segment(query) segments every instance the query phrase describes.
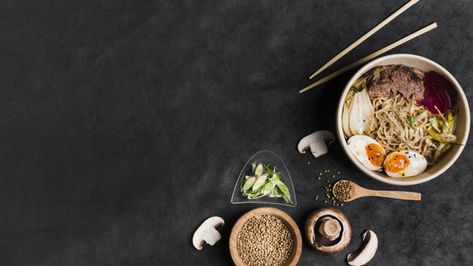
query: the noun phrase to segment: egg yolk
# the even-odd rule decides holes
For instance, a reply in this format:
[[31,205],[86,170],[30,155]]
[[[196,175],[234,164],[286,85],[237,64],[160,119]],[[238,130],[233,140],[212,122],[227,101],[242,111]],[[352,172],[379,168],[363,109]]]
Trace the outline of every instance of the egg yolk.
[[406,169],[408,166],[410,162],[408,158],[405,154],[399,153],[395,153],[388,157],[385,162],[385,169],[388,171],[395,173],[400,172]]
[[371,163],[376,166],[381,166],[384,160],[384,156],[385,157],[383,149],[379,145],[372,143],[365,146],[366,153]]

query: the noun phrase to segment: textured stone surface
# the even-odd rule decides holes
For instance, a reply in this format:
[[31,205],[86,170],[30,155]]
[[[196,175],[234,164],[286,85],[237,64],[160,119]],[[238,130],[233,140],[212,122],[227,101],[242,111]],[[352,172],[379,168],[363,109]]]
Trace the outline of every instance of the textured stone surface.
[[[351,165],[336,143],[329,154],[317,160],[297,153],[296,144],[301,137],[317,129],[334,130],[334,115],[339,94],[353,71],[302,96],[297,93],[311,72],[401,5],[404,1],[130,1],[8,1],[0,3],[0,157],[0,265],[231,265],[227,242],[231,227],[238,217],[255,206],[230,205],[234,182],[243,164],[255,152],[265,148],[278,152],[291,171],[298,199],[298,208],[283,208],[302,226],[308,214],[322,205],[311,198],[323,188],[314,181],[314,175],[322,168],[336,169],[365,186],[382,189],[396,188],[369,179]],[[363,229],[372,228],[380,238],[380,247],[372,265],[473,265],[473,189],[471,144],[447,173],[428,183],[406,189],[424,193],[420,203],[373,199],[359,200],[343,208],[353,223],[354,238],[347,251],[336,255],[321,255],[304,245],[300,265],[342,265],[348,252],[358,247]],[[393,51],[426,56],[446,67],[454,74],[472,102],[473,32],[473,7],[469,1],[449,1],[434,0],[420,2],[337,64],[333,70],[373,51],[433,21],[438,21],[438,29]],[[214,214],[226,219],[222,241],[199,252],[192,248],[191,235],[201,221]]]

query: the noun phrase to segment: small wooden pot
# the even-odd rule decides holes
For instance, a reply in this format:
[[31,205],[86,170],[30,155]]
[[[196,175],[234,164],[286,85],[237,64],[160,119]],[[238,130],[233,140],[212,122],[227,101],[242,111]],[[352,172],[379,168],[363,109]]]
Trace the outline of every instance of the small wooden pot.
[[246,265],[240,257],[238,253],[237,246],[237,241],[238,235],[241,229],[246,222],[251,218],[255,216],[265,215],[269,215],[274,216],[280,219],[284,222],[291,233],[293,237],[294,243],[293,249],[291,254],[284,265],[287,266],[293,266],[297,265],[301,255],[302,247],[302,239],[300,231],[297,225],[293,219],[286,213],[278,209],[270,207],[263,207],[254,209],[246,213],[242,216],[239,219],[235,224],[232,229],[229,242],[229,247],[231,256],[234,263],[238,266],[242,266]]

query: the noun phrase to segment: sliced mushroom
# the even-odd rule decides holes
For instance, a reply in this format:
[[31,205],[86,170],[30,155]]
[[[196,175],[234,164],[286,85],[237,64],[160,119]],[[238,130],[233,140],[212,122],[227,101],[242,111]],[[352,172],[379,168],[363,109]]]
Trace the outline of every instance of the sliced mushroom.
[[331,144],[335,141],[335,136],[330,131],[324,130],[320,130],[302,138],[298,144],[298,149],[299,153],[304,154],[309,147],[312,153],[316,157],[322,156],[322,155],[326,154],[328,149],[327,146]]
[[221,239],[221,234],[215,229],[224,224],[224,220],[221,217],[215,216],[209,218],[204,221],[194,233],[192,242],[194,246],[197,250],[201,250],[204,244],[204,242],[212,246]]
[[377,250],[378,244],[378,240],[377,236],[374,232],[370,230],[366,230],[363,234],[363,241],[361,245],[358,250],[352,253],[347,256],[347,264],[354,266],[359,266],[367,264],[375,255]]
[[336,253],[346,248],[351,239],[351,226],[347,218],[340,210],[333,208],[323,208],[310,214],[306,222],[305,229],[306,238],[309,244],[315,249],[324,253]]

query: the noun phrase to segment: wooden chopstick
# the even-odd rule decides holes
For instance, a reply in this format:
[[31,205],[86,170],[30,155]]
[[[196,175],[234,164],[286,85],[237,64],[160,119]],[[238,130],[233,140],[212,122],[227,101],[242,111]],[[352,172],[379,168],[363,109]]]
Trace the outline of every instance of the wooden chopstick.
[[435,22],[415,32],[410,34],[395,42],[367,56],[346,66],[323,78],[315,82],[299,91],[299,93],[302,93],[317,86],[330,80],[350,70],[383,54],[415,38],[436,28],[437,24]]
[[326,63],[310,76],[309,79],[313,78],[328,67],[337,61],[356,47],[371,36],[389,23],[412,6],[420,0],[411,0],[404,5],[399,9],[366,33],[357,40],[347,47],[334,57]]

